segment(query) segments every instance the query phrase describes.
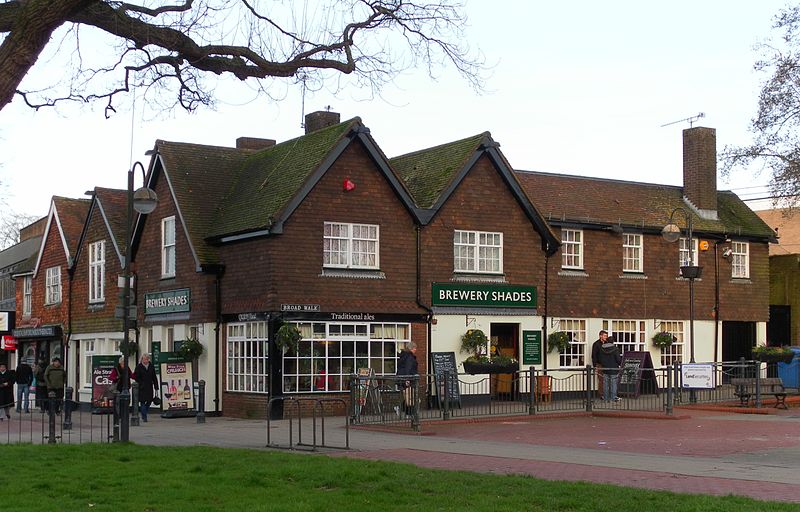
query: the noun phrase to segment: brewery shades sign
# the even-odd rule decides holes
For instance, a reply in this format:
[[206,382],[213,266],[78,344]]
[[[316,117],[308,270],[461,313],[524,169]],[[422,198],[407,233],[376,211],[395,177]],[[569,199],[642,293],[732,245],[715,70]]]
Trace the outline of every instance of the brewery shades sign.
[[537,308],[537,294],[535,286],[508,285],[492,285],[457,283],[432,283],[432,306],[458,306],[481,307],[512,308]]
[[161,375],[162,407],[164,411],[177,410],[185,410],[194,409],[192,382],[192,362],[168,361],[161,363]]
[[184,289],[172,290],[145,294],[144,314],[147,315],[183,312],[189,312],[191,307],[190,292],[189,288]]

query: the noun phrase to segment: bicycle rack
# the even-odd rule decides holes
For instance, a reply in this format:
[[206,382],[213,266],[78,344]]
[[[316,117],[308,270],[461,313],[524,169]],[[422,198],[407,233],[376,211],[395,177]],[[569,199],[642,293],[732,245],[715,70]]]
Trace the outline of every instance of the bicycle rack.
[[[326,444],[325,427],[325,416],[324,403],[340,403],[346,408],[348,403],[342,398],[305,398],[283,397],[272,397],[267,404],[267,423],[266,446],[272,448],[279,448],[293,450],[301,448],[316,452],[318,448],[339,449],[350,450],[349,439],[350,418],[346,415],[344,416],[345,424],[345,446],[335,446]],[[296,413],[288,418],[288,446],[273,444],[271,440],[271,415],[273,404],[278,401],[294,405]],[[313,402],[312,411],[312,444],[303,442],[302,429],[301,402]],[[321,428],[321,444],[317,444],[317,412],[318,408],[320,412]],[[294,441],[294,424],[296,418],[297,424],[297,442]]]

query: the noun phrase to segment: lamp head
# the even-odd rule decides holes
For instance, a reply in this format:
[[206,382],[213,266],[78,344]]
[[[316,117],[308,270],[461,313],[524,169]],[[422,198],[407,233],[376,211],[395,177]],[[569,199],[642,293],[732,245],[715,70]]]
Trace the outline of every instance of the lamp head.
[[151,213],[156,207],[158,202],[156,193],[151,189],[146,187],[142,187],[133,192],[133,207],[137,212],[145,215]]
[[681,231],[679,227],[673,223],[668,224],[662,229],[661,234],[664,239],[669,242],[674,242],[679,239],[681,235]]

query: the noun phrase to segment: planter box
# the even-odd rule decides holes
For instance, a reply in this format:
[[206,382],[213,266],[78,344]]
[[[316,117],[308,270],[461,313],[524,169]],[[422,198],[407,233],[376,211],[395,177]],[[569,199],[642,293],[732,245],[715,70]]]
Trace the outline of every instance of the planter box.
[[781,355],[766,354],[754,355],[754,359],[763,362],[772,363],[779,362],[788,363],[792,362],[794,356],[794,352],[790,352],[786,355],[780,354]]
[[473,375],[478,374],[506,374],[518,372],[519,368],[518,363],[502,364],[482,363],[480,362],[464,361],[463,365],[466,372]]

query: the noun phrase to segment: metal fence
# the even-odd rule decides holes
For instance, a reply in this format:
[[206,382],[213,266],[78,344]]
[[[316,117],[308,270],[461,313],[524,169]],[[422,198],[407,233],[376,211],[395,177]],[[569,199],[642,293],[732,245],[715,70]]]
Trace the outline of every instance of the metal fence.
[[[489,416],[529,415],[581,411],[636,411],[672,414],[674,407],[696,404],[740,405],[738,388],[731,383],[732,379],[744,377],[758,379],[777,376],[786,370],[776,364],[742,360],[737,361],[702,363],[710,367],[711,377],[707,387],[690,389],[684,386],[681,363],[661,368],[643,368],[632,374],[598,375],[593,367],[546,370],[531,368],[511,374],[489,374],[477,375],[447,372],[431,375],[423,374],[411,377],[383,376],[352,376],[350,413],[353,423],[370,424],[378,423],[419,429],[420,423],[427,420],[448,420],[454,418]],[[618,401],[602,399],[603,378],[616,378]],[[763,403],[760,396],[755,396],[753,403],[759,408]]]
[[[61,444],[104,443],[114,441],[115,423],[115,414],[94,414],[75,400],[47,399],[31,405],[30,412],[17,412],[13,404],[8,404],[9,409],[0,408],[0,414],[4,418],[0,423],[0,444],[28,443],[33,444]],[[5,416],[5,410],[9,410],[9,417]]]

